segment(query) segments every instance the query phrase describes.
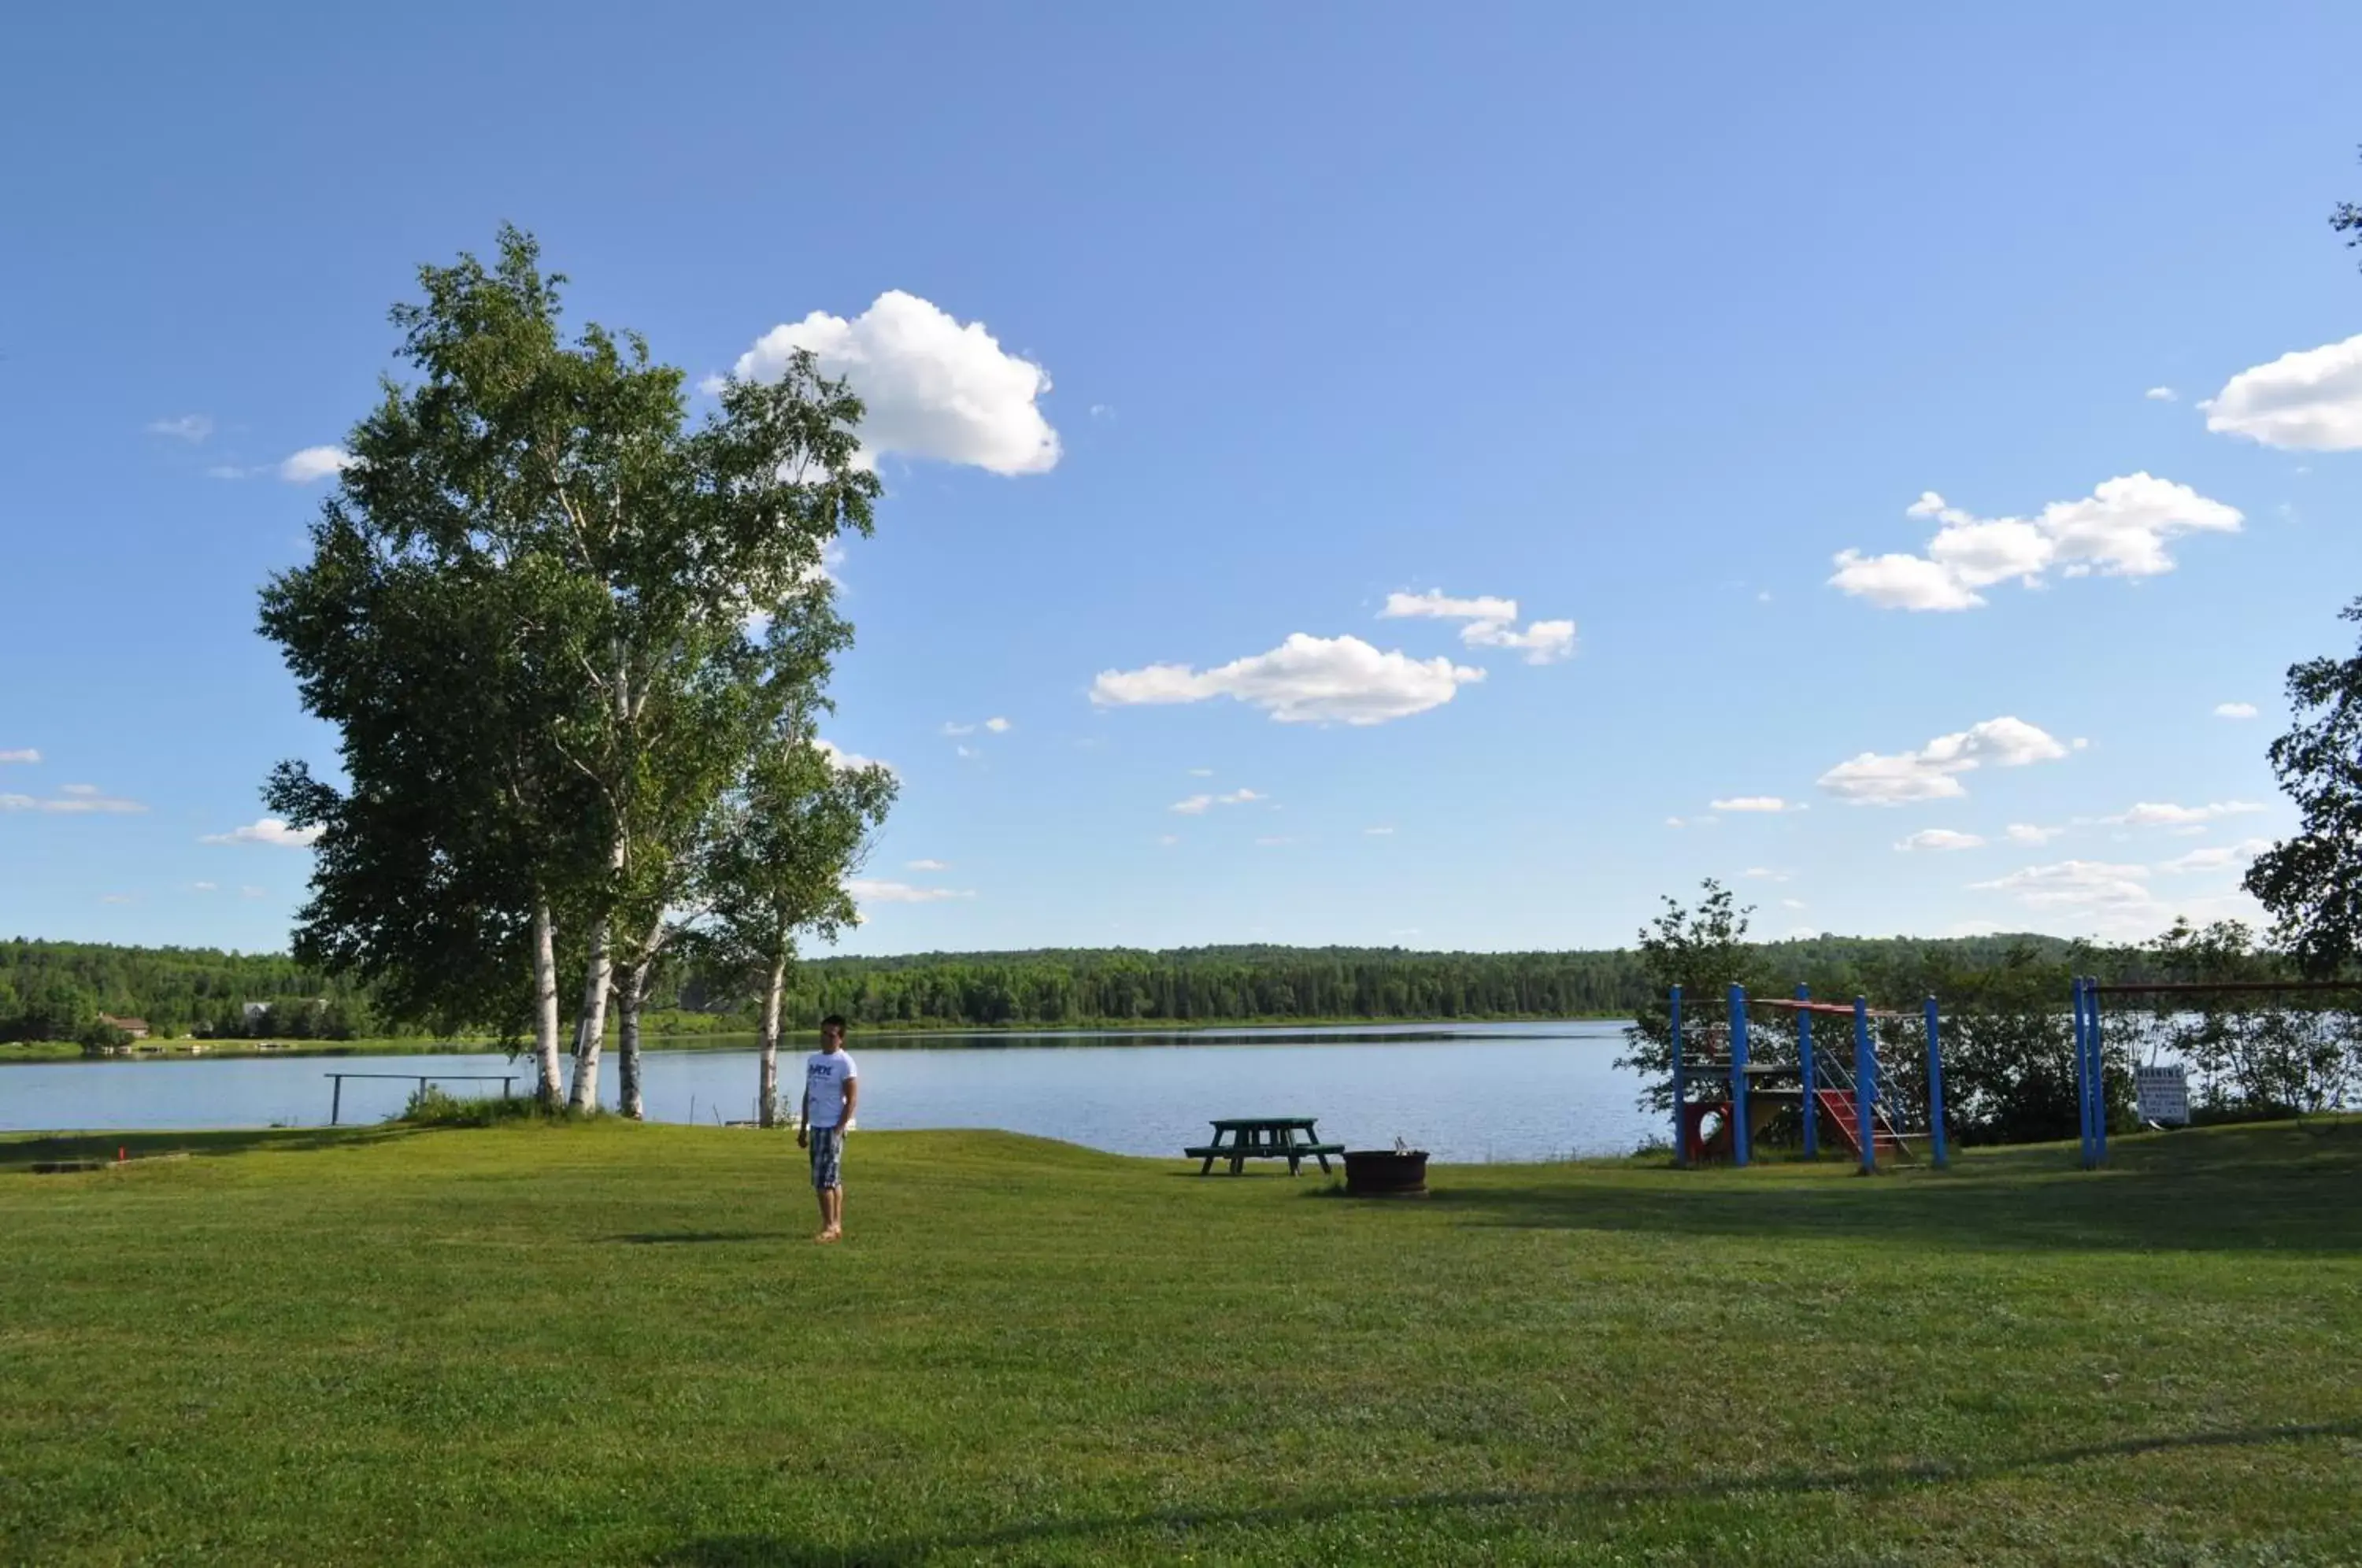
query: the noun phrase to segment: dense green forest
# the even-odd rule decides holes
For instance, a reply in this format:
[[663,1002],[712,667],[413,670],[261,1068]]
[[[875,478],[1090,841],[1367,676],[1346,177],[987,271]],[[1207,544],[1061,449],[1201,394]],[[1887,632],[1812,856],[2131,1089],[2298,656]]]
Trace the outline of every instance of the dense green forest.
[[[1107,1022],[1628,1016],[1639,1008],[1650,987],[1639,954],[1630,950],[1499,954],[1413,952],[1405,949],[1245,945],[1167,950],[1074,949],[816,959],[796,968],[788,999],[788,1018],[800,1027],[835,1011],[866,1027],[1071,1026]],[[304,968],[283,955],[20,940],[0,942],[0,1041],[91,1038],[101,1013],[142,1019],[160,1035],[344,1039],[385,1033],[363,988]],[[2069,945],[2050,938],[1992,936],[1933,941],[1822,937],[1764,945],[1772,971],[1825,986],[1938,961],[1971,971],[1999,965],[2014,945],[2031,945],[2046,961],[2063,962]],[[751,999],[692,974],[676,977],[650,997],[654,1028],[668,1010],[681,1027],[751,1026]]]

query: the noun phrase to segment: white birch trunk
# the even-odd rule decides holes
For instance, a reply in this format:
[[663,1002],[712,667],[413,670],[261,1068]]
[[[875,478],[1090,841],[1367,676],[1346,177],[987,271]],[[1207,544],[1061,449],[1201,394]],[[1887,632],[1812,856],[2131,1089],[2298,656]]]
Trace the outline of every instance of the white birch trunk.
[[758,1118],[761,1126],[767,1128],[775,1126],[778,1080],[778,1061],[785,972],[788,959],[783,949],[775,960],[769,976],[762,1014]]
[[556,1109],[562,1094],[557,1043],[558,1021],[557,986],[552,919],[546,900],[536,902],[534,918],[535,1043],[536,1070],[536,1099],[546,1108]]
[[622,985],[617,988],[617,1005],[619,1012],[619,1109],[622,1115],[634,1120],[645,1120],[641,1077],[640,1019],[647,985],[655,963],[651,956],[626,971]]
[[591,945],[576,1040],[572,1082],[568,1108],[577,1113],[594,1114],[598,1110],[597,1088],[608,999],[613,977],[613,953],[609,939],[610,922],[603,917],[593,925]]
[[[599,1110],[597,1091],[607,1006],[613,976],[613,915],[602,912],[593,924],[576,1043],[574,1075],[568,1105],[570,1111],[589,1116]],[[624,647],[619,639],[615,646],[614,717],[619,730],[629,724],[634,712],[630,700],[629,670]],[[608,863],[612,872],[620,872],[626,864],[628,845],[622,821],[618,820]]]

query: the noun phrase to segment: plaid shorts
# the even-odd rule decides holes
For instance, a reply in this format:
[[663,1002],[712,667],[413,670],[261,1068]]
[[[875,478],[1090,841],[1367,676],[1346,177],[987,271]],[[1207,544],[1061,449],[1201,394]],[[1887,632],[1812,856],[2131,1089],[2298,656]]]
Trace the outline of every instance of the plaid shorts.
[[810,1127],[806,1129],[810,1154],[812,1185],[816,1191],[842,1187],[840,1170],[843,1133],[841,1126]]

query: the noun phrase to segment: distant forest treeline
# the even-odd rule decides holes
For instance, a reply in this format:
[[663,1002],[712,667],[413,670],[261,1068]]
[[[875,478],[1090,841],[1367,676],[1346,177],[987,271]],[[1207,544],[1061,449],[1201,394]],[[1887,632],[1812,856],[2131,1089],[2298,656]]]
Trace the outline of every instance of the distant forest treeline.
[[[1627,1016],[1637,1010],[1650,988],[1639,953],[1628,950],[1492,954],[1247,945],[1165,950],[1074,949],[815,959],[796,967],[786,1001],[790,1023],[806,1028],[832,1011],[871,1028],[1065,1026],[1128,1022]],[[101,1014],[143,1019],[159,1035],[346,1039],[389,1034],[364,988],[304,968],[283,955],[21,940],[0,942],[0,1041],[85,1038]],[[1870,976],[1993,968],[2013,951],[2063,964],[2071,945],[2050,937],[1997,935],[1937,940],[1816,937],[1761,945],[1772,969],[1832,994]],[[697,1032],[753,1025],[751,999],[691,973],[652,995],[652,1032],[672,1025]]]

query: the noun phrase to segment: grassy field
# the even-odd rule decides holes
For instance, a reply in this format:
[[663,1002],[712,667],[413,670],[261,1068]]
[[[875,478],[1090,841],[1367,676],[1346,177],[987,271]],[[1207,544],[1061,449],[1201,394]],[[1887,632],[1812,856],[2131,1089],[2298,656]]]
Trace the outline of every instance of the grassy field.
[[83,1174],[30,1175],[55,1142],[0,1142],[0,1558],[12,1562],[2312,1562],[2362,1561],[2362,1121],[2121,1139],[2107,1173],[2074,1174],[2058,1148],[1977,1154],[1955,1172],[1859,1179],[1834,1165],[1685,1174],[1638,1162],[1437,1168],[1428,1201],[1354,1203],[1281,1175],[1200,1180],[1183,1167],[993,1133],[863,1133],[848,1146],[848,1241],[819,1249],[796,1150],[783,1135],[623,1124],[126,1137],[83,1148],[192,1154]]

